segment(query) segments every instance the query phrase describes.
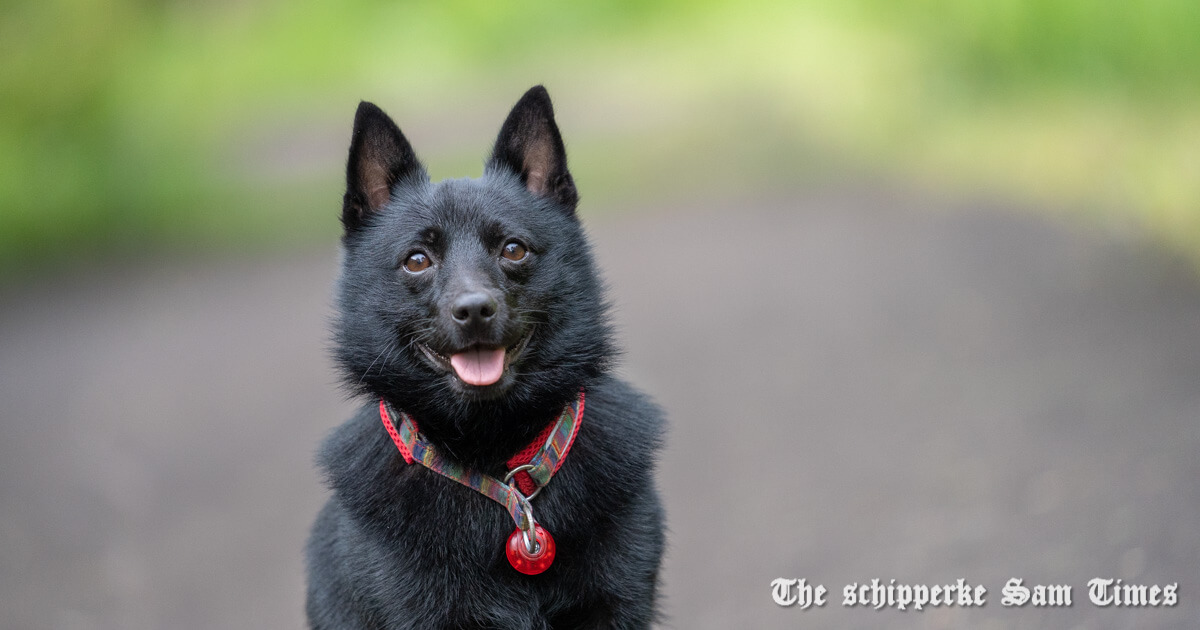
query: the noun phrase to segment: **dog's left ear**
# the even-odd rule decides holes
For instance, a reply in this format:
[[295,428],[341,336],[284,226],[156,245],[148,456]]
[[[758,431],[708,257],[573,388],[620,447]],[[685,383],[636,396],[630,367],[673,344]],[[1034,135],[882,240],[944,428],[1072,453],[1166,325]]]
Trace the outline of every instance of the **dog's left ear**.
[[505,168],[517,174],[527,189],[535,195],[555,199],[573,213],[578,201],[578,195],[572,178],[567,168],[565,148],[555,121],[552,105],[548,93],[542,85],[530,89],[517,103],[502,126],[494,147],[489,167]]

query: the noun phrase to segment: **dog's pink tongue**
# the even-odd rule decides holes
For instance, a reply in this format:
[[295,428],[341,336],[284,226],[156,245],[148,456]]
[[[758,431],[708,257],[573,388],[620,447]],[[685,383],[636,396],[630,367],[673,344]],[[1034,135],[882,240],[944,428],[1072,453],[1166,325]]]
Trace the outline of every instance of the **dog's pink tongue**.
[[503,373],[505,352],[503,348],[489,349],[473,347],[465,351],[454,354],[450,357],[451,364],[459,378],[468,384],[476,386],[483,386],[490,385],[498,381]]

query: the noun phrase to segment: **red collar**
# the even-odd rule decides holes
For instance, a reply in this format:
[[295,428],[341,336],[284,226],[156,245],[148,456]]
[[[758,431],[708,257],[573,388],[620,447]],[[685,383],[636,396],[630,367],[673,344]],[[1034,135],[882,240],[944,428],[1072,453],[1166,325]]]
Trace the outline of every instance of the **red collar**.
[[[407,463],[418,462],[433,471],[478,491],[504,506],[517,525],[517,530],[510,536],[508,554],[510,562],[518,571],[539,573],[549,566],[554,554],[554,540],[534,519],[529,501],[546,485],[562,465],[577,435],[583,417],[585,397],[582,388],[577,399],[566,406],[557,419],[545,427],[530,444],[507,461],[508,473],[503,480],[469,469],[443,456],[419,431],[415,420],[404,411],[396,412],[382,398],[379,403],[380,418],[386,430]],[[527,552],[514,548],[522,538]],[[509,480],[515,480],[517,486],[510,485]],[[398,424],[393,420],[397,416],[401,420]]]

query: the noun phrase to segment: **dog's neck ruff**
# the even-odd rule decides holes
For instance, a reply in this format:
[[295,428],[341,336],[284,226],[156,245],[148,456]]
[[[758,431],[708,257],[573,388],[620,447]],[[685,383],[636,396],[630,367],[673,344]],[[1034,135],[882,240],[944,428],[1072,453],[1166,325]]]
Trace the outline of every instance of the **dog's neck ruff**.
[[[532,554],[549,535],[534,519],[530,499],[549,483],[564,461],[577,435],[584,412],[585,395],[582,388],[576,400],[566,405],[556,420],[548,425],[529,445],[506,462],[509,471],[504,480],[468,468],[444,456],[419,431],[415,420],[407,412],[394,410],[383,398],[379,403],[380,419],[407,464],[418,463],[441,475],[473,489],[504,506],[518,527],[514,537],[520,532]],[[553,557],[552,538],[550,557],[544,564],[548,567]],[[514,562],[515,569],[525,571]],[[398,417],[399,425],[393,420]]]

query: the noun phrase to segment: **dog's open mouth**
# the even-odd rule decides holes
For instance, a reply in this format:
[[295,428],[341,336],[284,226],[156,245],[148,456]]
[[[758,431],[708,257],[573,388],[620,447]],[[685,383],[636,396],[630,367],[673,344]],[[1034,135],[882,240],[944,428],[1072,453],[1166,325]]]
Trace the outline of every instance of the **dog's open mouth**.
[[517,358],[527,343],[530,335],[526,335],[517,343],[509,347],[480,344],[474,344],[453,353],[448,357],[421,343],[417,344],[429,359],[436,365],[447,371],[451,371],[465,384],[480,387],[490,386],[500,381],[509,365]]

